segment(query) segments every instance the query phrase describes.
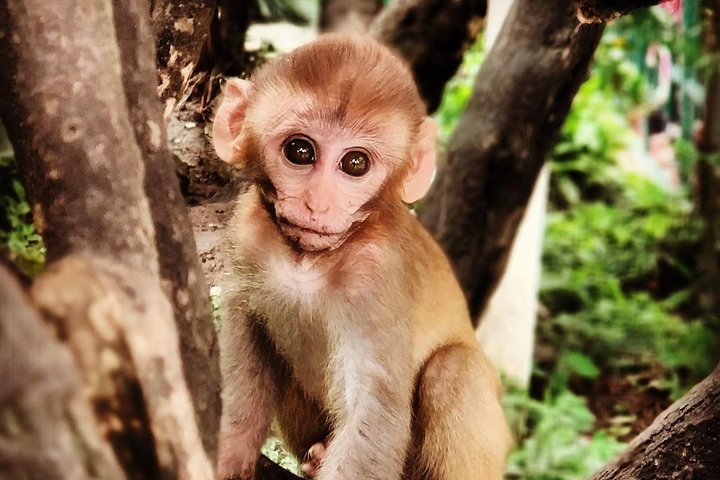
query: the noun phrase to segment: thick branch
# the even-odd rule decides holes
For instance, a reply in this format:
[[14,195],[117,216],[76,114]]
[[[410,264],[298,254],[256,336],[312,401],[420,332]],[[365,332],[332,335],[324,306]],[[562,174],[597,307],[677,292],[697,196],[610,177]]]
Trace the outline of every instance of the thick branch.
[[[178,337],[170,305],[162,290],[151,213],[144,191],[145,170],[128,109],[145,103],[128,101],[119,68],[121,58],[116,45],[111,1],[47,2],[40,0],[13,0],[0,3],[0,51],[3,80],[2,112],[33,207],[34,218],[48,245],[48,270],[32,287],[35,303],[69,342],[95,409],[96,418],[129,478],[211,479],[212,469],[203,449],[179,358]],[[147,124],[151,145],[162,149],[162,125]]]
[[538,174],[553,144],[577,90],[586,77],[591,60],[602,33],[603,25],[579,25],[571,0],[547,0],[539,10],[534,0],[516,0],[500,34],[479,72],[470,101],[449,142],[447,163],[438,173],[438,177],[420,215],[422,221],[439,241],[450,258],[468,299],[473,319],[482,312],[504,269],[515,234]]
[[409,64],[430,113],[435,111],[440,103],[445,84],[454,74],[462,61],[462,56],[468,45],[475,37],[480,27],[480,20],[485,16],[487,3],[483,0],[460,0],[449,2],[445,0],[396,0],[386,7],[372,24],[370,31],[374,37],[396,49]]
[[0,469],[5,479],[86,480],[101,478],[111,480],[125,480],[123,472],[95,424],[93,411],[87,401],[79,375],[68,350],[55,339],[29,303],[17,282],[4,267],[0,265],[0,383]]
[[216,334],[212,320],[208,289],[199,265],[193,233],[174,170],[175,165],[167,146],[167,139],[156,91],[153,36],[151,32],[145,2],[125,0],[113,3],[114,19],[120,52],[123,84],[136,141],[141,149],[145,172],[144,187],[150,206],[155,235],[155,243],[159,257],[160,274],[165,292],[173,305],[175,321],[180,338],[181,353],[186,380],[193,399],[196,416],[206,450],[211,457],[215,458],[220,412],[220,375]]
[[594,476],[592,480],[649,480],[674,478],[683,479],[703,479],[720,478],[720,364],[712,374],[699,384],[688,394],[659,416],[654,423],[638,436],[630,445],[628,450],[617,460]]
[[641,8],[644,8],[659,4],[663,0],[574,0],[577,8],[578,19],[583,23],[604,23]]

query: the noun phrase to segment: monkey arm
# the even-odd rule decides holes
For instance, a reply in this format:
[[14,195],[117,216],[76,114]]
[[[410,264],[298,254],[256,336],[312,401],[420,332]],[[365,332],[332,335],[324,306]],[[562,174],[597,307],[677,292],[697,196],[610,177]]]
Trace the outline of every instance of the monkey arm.
[[369,343],[361,341],[361,334],[350,334],[342,349],[344,358],[336,359],[335,375],[337,379],[332,392],[332,408],[341,414],[335,421],[334,433],[315,480],[351,480],[355,479],[382,480],[395,480],[401,478],[411,436],[412,388],[413,375],[407,371],[411,362],[409,349],[395,341],[389,344],[394,335],[385,331],[381,341]]
[[273,370],[267,352],[266,338],[255,322],[239,308],[233,307],[231,298],[229,311],[232,313],[222,323],[220,339],[221,370],[223,381],[222,399],[223,403],[221,420],[217,476],[219,480],[229,479],[252,480],[262,444],[267,436],[269,426],[277,400],[277,388],[272,377]]

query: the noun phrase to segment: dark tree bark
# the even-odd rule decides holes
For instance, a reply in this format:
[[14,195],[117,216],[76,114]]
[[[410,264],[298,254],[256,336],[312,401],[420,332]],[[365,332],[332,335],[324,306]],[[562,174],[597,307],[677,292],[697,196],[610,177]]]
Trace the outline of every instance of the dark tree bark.
[[553,144],[577,90],[586,77],[591,60],[603,30],[602,25],[582,25],[577,22],[575,9],[570,0],[550,0],[539,10],[533,0],[516,0],[500,34],[479,72],[466,111],[460,119],[448,146],[447,163],[442,168],[420,214],[420,219],[436,237],[450,258],[466,295],[473,318],[479,318],[505,267],[514,237],[537,176]]
[[663,0],[575,0],[577,7],[579,20],[584,23],[605,23],[635,10],[648,7],[659,4]]
[[200,50],[208,35],[217,4],[217,0],[151,0],[150,5],[153,29],[156,37],[156,60],[160,79],[159,94],[165,108],[164,117],[169,118],[172,112],[181,105],[189,93],[191,79],[199,60]]
[[[701,263],[704,270],[700,299],[702,306],[711,311],[720,311],[720,102],[720,73],[714,65],[705,69],[705,103],[703,127],[697,138],[697,146],[700,154],[696,168],[696,204],[698,213],[704,221],[704,227],[702,240]],[[716,0],[704,0],[703,42],[708,56],[717,56],[720,52],[720,3]]]
[[383,5],[383,0],[322,0],[321,7],[319,27],[322,32],[331,32],[360,33],[366,31],[372,20],[381,9]]
[[691,392],[659,416],[652,425],[634,439],[625,453],[613,463],[592,477],[593,480],[662,480],[666,479],[701,480],[720,478],[720,364],[711,375],[693,388]]
[[376,38],[397,50],[408,62],[427,106],[428,112],[434,112],[439,106],[445,84],[454,74],[462,61],[463,54],[470,42],[472,42],[480,29],[481,19],[485,16],[487,3],[483,0],[461,0],[449,2],[445,0],[396,0],[385,8],[374,21],[369,32]]

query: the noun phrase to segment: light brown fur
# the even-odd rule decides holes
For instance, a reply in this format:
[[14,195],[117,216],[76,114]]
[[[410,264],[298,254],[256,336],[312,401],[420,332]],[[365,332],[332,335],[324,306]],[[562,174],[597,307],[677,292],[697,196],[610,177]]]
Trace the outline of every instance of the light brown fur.
[[[245,127],[232,124],[237,116],[225,113],[228,132],[224,141],[234,142],[238,150],[228,161],[248,162],[257,184],[241,197],[228,234],[233,270],[228,295],[228,313],[221,330],[221,361],[224,384],[218,479],[249,479],[272,417],[275,413],[287,445],[301,459],[316,442],[327,445],[315,476],[316,480],[446,480],[501,479],[510,441],[499,399],[498,378],[475,340],[464,298],[445,256],[400,200],[403,185],[414,180],[410,160],[427,155],[416,147],[421,143],[422,105],[405,67],[373,41],[333,37],[319,42],[262,71],[254,81]],[[385,179],[360,179],[368,185],[379,184],[362,207],[366,213],[341,245],[320,251],[306,251],[280,233],[269,202],[282,202],[283,179],[274,185],[263,167],[275,153],[273,122],[278,116],[277,104],[290,96],[318,98],[318,90],[325,98],[324,112],[316,121],[377,130],[374,146],[381,153],[387,144],[397,151],[384,159],[392,168],[371,170],[370,175],[386,174]],[[377,77],[361,78],[339,98],[333,90],[347,78],[352,67]],[[384,139],[383,126],[391,112],[406,132]],[[318,159],[317,169],[330,160]],[[296,65],[288,74],[282,67]]]

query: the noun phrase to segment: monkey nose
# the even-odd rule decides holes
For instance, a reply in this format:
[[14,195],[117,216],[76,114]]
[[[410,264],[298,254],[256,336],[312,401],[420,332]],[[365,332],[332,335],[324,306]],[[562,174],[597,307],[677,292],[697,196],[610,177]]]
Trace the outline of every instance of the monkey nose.
[[311,215],[311,221],[316,222],[319,215],[325,214],[330,210],[330,206],[326,204],[324,205],[319,203],[311,202],[306,201],[305,204]]

